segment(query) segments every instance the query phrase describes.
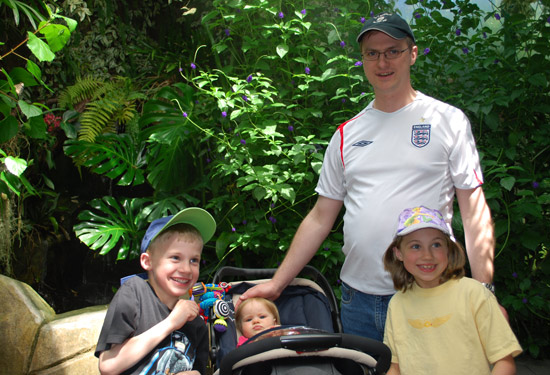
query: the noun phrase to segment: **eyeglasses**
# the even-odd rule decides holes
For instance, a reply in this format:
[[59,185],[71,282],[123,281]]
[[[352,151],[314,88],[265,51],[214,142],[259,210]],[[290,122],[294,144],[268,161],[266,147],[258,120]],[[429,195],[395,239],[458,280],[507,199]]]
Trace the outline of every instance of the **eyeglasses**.
[[383,54],[386,59],[390,60],[399,58],[402,54],[402,53],[406,51],[411,47],[409,47],[402,50],[393,49],[389,49],[385,51],[381,52],[376,51],[372,50],[367,51],[364,53],[362,55],[363,60],[370,61],[375,61],[379,59],[379,56]]

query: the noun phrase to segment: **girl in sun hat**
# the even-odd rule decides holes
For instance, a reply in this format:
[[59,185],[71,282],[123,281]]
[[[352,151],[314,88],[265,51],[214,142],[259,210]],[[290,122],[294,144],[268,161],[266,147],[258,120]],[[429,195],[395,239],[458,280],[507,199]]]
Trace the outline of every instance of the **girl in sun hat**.
[[418,206],[401,212],[395,237],[383,256],[384,267],[391,274],[397,293],[390,299],[385,329],[384,341],[392,350],[392,363],[387,375],[406,374],[502,374],[515,374],[515,363],[513,358],[521,353],[522,349],[500,309],[494,294],[476,280],[464,277],[465,253],[463,247],[452,237],[450,229],[439,211],[422,206]]

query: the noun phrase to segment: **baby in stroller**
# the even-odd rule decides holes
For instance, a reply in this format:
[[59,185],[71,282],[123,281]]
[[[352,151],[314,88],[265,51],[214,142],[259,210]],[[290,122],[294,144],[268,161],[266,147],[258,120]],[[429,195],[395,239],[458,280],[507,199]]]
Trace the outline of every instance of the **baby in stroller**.
[[224,332],[215,331],[210,323],[211,337],[210,354],[215,374],[224,375],[273,375],[280,374],[321,375],[325,374],[342,375],[383,374],[389,367],[391,354],[388,348],[381,342],[357,336],[341,333],[341,327],[336,299],[329,283],[319,271],[309,265],[303,272],[283,293],[275,303],[280,316],[277,322],[281,325],[263,331],[253,337],[244,345],[237,347],[237,342],[243,331],[237,328],[234,312],[234,301],[250,287],[266,280],[242,281],[254,278],[269,278],[274,274],[275,269],[244,269],[229,267],[220,268],[214,277],[213,283],[218,283],[232,278],[241,280],[228,282],[229,286],[224,298],[229,304],[231,313],[226,320],[227,328]]
[[262,298],[250,298],[239,305],[235,314],[235,320],[237,329],[243,334],[238,340],[237,346],[240,346],[254,336],[259,334],[267,329],[280,325],[280,319],[278,310],[276,306],[272,301]]

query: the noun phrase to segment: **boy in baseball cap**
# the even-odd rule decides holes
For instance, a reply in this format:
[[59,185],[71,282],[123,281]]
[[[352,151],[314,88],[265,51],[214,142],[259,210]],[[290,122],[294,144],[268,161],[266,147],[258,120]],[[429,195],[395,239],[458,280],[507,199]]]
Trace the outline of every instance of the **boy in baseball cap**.
[[216,222],[209,213],[201,208],[191,207],[182,210],[175,215],[154,220],[149,226],[142,241],[140,261],[141,265],[147,272],[148,280],[146,281],[139,277],[133,277],[124,282],[111,301],[97,345],[95,355],[99,357],[99,369],[101,373],[139,374],[175,373],[193,375],[205,375],[208,356],[208,332],[203,320],[199,315],[199,307],[195,302],[183,298],[198,280],[203,244],[211,239],[216,229]]

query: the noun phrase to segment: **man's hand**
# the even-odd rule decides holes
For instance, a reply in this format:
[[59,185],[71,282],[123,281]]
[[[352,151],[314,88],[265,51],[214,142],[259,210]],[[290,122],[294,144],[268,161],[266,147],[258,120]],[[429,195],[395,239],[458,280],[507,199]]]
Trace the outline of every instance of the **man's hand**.
[[265,298],[273,301],[279,297],[282,291],[278,288],[273,280],[271,280],[264,283],[255,286],[249,289],[239,297],[239,299],[236,303],[235,309],[236,307],[237,309],[241,302],[249,298],[258,297]]

